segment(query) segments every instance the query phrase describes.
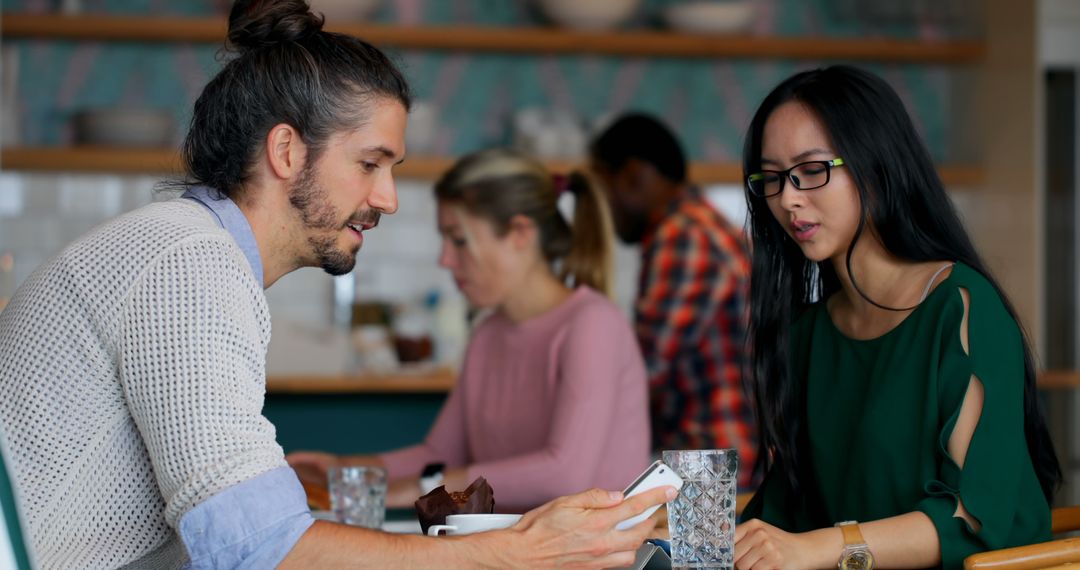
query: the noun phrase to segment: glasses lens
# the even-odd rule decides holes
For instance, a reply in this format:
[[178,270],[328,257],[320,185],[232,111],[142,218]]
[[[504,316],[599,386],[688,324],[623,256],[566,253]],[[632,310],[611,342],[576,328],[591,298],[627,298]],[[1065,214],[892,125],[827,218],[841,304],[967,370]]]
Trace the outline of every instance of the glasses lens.
[[760,196],[764,196],[764,180],[762,174],[759,173],[750,175],[747,179],[747,186],[749,190],[753,195]]
[[774,195],[780,191],[780,174],[773,172],[766,171],[757,174],[751,175],[748,180],[748,184],[751,192],[756,195],[764,197]]
[[829,180],[829,167],[827,162],[822,161],[820,162],[810,162],[801,164],[793,168],[790,176],[793,184],[798,188],[804,190],[818,188],[825,185]]

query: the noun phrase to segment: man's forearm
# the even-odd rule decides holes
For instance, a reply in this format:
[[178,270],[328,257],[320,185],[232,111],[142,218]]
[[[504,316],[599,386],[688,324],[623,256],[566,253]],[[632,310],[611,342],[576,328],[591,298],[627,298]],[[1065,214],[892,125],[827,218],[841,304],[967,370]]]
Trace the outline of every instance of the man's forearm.
[[279,567],[299,570],[326,567],[373,568],[480,568],[504,569],[577,568],[595,570],[630,565],[633,561],[635,552],[652,528],[652,524],[642,524],[623,531],[614,530],[618,523],[643,512],[651,506],[672,500],[678,495],[675,488],[666,486],[646,491],[625,500],[622,493],[596,489],[557,499],[529,512],[513,528],[457,537],[426,538],[418,536],[389,534],[317,521],[296,544]]
[[280,569],[310,570],[314,568],[416,568],[502,568],[507,566],[497,558],[501,549],[490,546],[500,538],[494,533],[488,533],[484,536],[430,538],[411,535],[385,533],[321,521],[317,521],[302,537],[281,563]]

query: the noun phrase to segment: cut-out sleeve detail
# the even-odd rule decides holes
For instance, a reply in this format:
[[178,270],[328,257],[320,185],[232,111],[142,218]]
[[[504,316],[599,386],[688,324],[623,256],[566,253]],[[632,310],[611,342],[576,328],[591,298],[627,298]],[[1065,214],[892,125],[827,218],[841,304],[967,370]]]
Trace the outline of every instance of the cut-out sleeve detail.
[[[937,477],[924,482],[925,496],[916,507],[934,521],[940,539],[943,568],[960,568],[965,557],[973,553],[1017,545],[1012,529],[1019,527],[1030,529],[1034,524],[1046,528],[1042,533],[1049,539],[1049,508],[1031,508],[1031,504],[1045,504],[1032,468],[1024,435],[1024,358],[1022,337],[1018,327],[988,283],[975,283],[973,287],[958,289],[954,299],[949,302],[940,323],[942,333],[938,374],[938,393],[942,423],[937,450]],[[949,442],[957,423],[971,382],[981,382],[983,389],[982,408],[960,467],[949,453]],[[975,529],[957,515],[958,501],[980,525]],[[965,323],[967,331],[966,348],[963,333]]]

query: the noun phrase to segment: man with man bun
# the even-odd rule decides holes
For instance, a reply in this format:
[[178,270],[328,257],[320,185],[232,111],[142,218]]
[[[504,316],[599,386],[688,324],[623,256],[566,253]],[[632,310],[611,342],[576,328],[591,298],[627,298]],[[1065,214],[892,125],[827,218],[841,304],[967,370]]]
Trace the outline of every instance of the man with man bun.
[[358,39],[322,31],[322,22],[302,0],[239,0],[231,9],[228,45],[235,54],[198,97],[183,152],[189,183],[182,198],[152,204],[117,218],[79,239],[29,277],[0,316],[0,425],[33,552],[41,568],[600,568],[629,565],[650,524],[615,532],[615,524],[674,496],[674,488],[658,489],[624,501],[620,493],[595,490],[553,501],[527,514],[513,528],[471,536],[434,538],[386,534],[312,519],[301,484],[284,459],[273,427],[262,414],[270,318],[263,290],[292,270],[314,266],[336,275],[351,271],[365,233],[398,208],[391,168],[405,157],[404,130],[411,96],[403,76],[381,51]]

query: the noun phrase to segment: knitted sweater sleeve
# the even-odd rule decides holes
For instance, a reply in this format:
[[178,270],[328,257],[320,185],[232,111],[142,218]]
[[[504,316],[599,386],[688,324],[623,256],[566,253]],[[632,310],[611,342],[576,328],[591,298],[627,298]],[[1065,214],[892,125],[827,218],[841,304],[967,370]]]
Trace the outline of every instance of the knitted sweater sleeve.
[[164,499],[166,523],[176,529],[179,518],[196,505],[224,489],[286,464],[272,425],[261,413],[265,389],[265,357],[269,334],[269,321],[260,287],[251,274],[242,253],[224,237],[197,236],[178,241],[146,269],[128,295],[119,325],[116,352],[125,403],[140,433]]

